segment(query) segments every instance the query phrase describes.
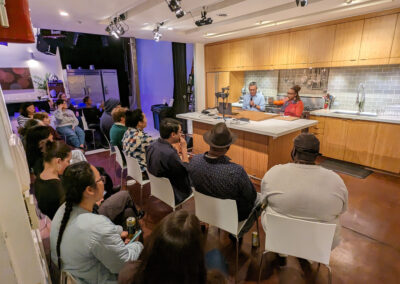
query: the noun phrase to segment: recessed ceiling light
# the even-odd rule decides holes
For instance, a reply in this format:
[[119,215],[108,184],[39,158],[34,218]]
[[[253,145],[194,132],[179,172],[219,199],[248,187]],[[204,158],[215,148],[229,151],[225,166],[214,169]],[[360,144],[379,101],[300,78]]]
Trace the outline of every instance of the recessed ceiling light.
[[350,4],[354,1],[352,0],[345,0],[343,1],[347,4]]
[[220,13],[218,14],[217,15],[217,16],[222,17],[226,17],[229,15],[225,13]]
[[58,13],[62,16],[69,16],[69,13],[68,13],[64,11],[61,11]]
[[171,27],[166,28],[169,30],[173,30],[173,28]]

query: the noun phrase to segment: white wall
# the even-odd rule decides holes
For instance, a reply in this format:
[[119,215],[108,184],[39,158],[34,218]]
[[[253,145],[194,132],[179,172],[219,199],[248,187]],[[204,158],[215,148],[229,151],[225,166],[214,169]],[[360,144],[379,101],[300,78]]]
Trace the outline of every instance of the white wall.
[[[36,75],[42,77],[44,77],[46,73],[53,73],[57,75],[60,80],[62,80],[62,67],[60,57],[58,51],[56,56],[47,55],[39,52],[36,48],[36,44],[8,44],[8,46],[0,45],[0,68],[15,67],[29,67],[32,76]],[[34,90],[16,90],[14,91],[3,91],[6,102],[17,101],[26,101],[37,100],[37,96],[41,94]],[[32,60],[30,52],[33,52],[35,60]]]
[[195,84],[194,82],[195,90],[195,109],[196,111],[200,111],[204,109],[205,107],[205,67],[204,48],[204,44],[196,43],[194,46],[194,78]]

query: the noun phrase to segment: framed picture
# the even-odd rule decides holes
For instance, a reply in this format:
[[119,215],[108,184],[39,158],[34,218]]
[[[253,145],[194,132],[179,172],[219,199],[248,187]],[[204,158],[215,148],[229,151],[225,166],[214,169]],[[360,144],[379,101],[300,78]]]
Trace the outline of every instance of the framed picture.
[[0,68],[0,84],[3,90],[19,90],[34,89],[33,83],[31,75],[29,68]]

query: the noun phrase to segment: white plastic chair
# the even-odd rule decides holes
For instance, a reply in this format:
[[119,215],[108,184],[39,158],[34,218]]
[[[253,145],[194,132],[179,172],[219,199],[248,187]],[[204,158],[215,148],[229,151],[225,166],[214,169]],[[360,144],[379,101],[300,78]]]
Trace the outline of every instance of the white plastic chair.
[[175,205],[175,201],[173,188],[169,180],[169,179],[162,177],[157,177],[153,175],[147,171],[149,177],[151,190],[151,195],[152,195],[159,199],[171,207],[173,207],[172,208],[174,212],[177,207],[181,206],[191,198],[193,197],[193,193],[191,194],[184,200],[180,203]]
[[[221,199],[206,195],[201,193],[194,190],[195,209],[195,213],[199,220],[208,224],[216,227],[228,232],[236,237],[236,276],[235,278],[237,282],[238,264],[239,244],[239,240],[238,236],[241,231],[247,220],[239,222],[238,212],[237,207],[236,201],[231,199]],[[258,219],[256,221],[258,234],[259,234]],[[253,210],[251,214],[254,214]]]
[[144,185],[145,185],[151,181],[149,180],[143,180],[142,172],[140,166],[138,162],[135,158],[128,155],[124,154],[126,160],[127,172],[127,177],[132,177],[136,182],[140,184],[141,188],[140,189],[140,201],[142,205],[142,193]]
[[82,115],[81,118],[83,127],[85,132],[87,131],[91,131],[92,135],[92,139],[94,147],[94,149],[96,149],[95,138],[95,129],[90,129],[88,126],[84,113],[83,109],[82,111]]
[[266,235],[265,250],[261,258],[259,272],[259,283],[260,280],[263,257],[267,252],[274,252],[280,254],[284,254],[309,260],[324,264],[328,269],[329,276],[328,283],[332,283],[332,275],[329,263],[332,245],[336,227],[336,224],[325,223],[309,221],[268,213],[266,215],[266,226],[267,230]]
[[121,179],[120,184],[122,187],[123,171],[127,168],[124,164],[122,157],[121,152],[117,146],[114,146],[114,151],[116,155],[116,161],[119,165],[121,169]]
[[79,282],[69,273],[65,271],[61,271],[60,280],[60,284],[79,284]]

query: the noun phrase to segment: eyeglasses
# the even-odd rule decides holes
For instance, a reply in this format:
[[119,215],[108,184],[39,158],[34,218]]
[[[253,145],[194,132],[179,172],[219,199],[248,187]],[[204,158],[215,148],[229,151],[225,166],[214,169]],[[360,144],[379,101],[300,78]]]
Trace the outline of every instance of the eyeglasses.
[[105,176],[100,176],[100,177],[96,182],[96,183],[101,182],[105,183],[106,179]]
[[287,92],[287,95],[295,95],[297,93],[293,93]]

